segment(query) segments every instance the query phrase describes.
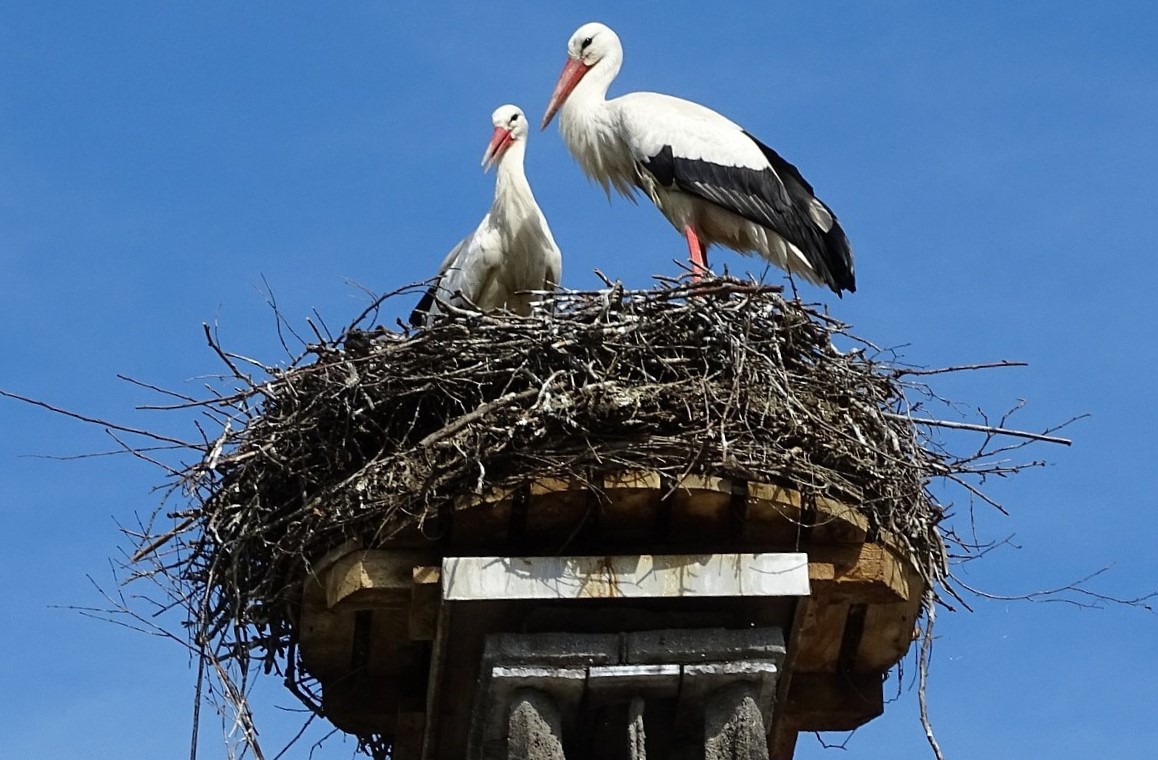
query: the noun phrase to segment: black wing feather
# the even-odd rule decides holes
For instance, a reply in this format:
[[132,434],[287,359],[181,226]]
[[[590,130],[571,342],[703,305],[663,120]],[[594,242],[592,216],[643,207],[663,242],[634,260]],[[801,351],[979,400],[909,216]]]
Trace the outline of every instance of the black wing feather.
[[[844,290],[855,292],[855,278],[850,244],[835,215],[815,197],[811,186],[794,166],[769,147],[745,132],[762,151],[772,168],[760,170],[725,166],[698,159],[688,159],[675,156],[670,145],[639,164],[667,188],[673,186],[711,202],[744,218],[773,230],[800,249],[821,279],[838,295]],[[812,200],[819,202],[834,220],[827,232],[813,220],[809,210]]]
[[441,281],[441,277],[439,280],[426,291],[410,315],[409,322],[413,327],[421,327],[426,326],[430,312],[435,300],[437,290]]
[[[851,245],[835,214],[829,207],[816,197],[813,188],[804,178],[796,167],[779,155],[776,151],[748,133],[744,132],[760,149],[776,172],[782,179],[789,194],[798,200],[798,206],[805,216],[811,230],[819,232],[823,246],[821,250],[828,273],[826,280],[834,291],[839,295],[842,289],[851,292],[856,290],[853,256]],[[813,199],[828,212],[834,223],[827,232],[813,223],[807,209],[808,205]]]

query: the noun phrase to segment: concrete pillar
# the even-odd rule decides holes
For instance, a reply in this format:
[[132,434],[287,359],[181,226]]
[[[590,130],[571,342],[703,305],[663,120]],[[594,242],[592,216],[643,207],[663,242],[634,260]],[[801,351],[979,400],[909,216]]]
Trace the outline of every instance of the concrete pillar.
[[553,699],[542,692],[528,689],[517,692],[511,700],[509,713],[507,754],[508,760],[565,760],[561,738],[561,723],[558,709]]
[[646,739],[643,718],[645,703],[642,697],[636,696],[631,699],[628,710],[628,754],[629,760],[646,760]]
[[706,702],[704,710],[705,732],[705,760],[765,760],[769,759],[765,726],[755,697],[757,688],[753,684],[737,683],[723,688],[711,694]]

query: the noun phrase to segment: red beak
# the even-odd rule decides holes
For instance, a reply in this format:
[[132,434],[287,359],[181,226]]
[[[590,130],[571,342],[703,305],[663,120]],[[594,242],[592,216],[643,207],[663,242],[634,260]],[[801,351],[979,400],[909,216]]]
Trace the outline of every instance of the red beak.
[[482,164],[484,172],[488,171],[501,157],[513,141],[510,130],[500,126],[495,128],[490,141],[482,159]]
[[541,124],[541,129],[545,129],[552,119],[557,111],[563,104],[574,88],[591,67],[577,59],[569,58],[562,72],[549,102]]

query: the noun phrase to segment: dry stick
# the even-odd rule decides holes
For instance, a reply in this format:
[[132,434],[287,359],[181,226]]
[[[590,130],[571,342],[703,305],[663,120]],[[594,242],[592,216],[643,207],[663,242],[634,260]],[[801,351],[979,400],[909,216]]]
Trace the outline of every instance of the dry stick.
[[174,444],[180,447],[199,451],[204,448],[199,445],[139,429],[123,426],[104,420],[87,416],[61,408],[15,393],[0,389],[0,395],[9,398],[42,408],[84,422],[94,424],[111,429],[156,440]]
[[[326,345],[334,343],[333,336],[323,336],[313,321],[308,316],[305,321],[317,339],[319,345]],[[318,318],[324,328],[329,332],[319,314]],[[295,364],[302,358],[300,357],[291,359]],[[316,309],[314,314],[317,314]]]
[[267,302],[274,314],[276,332],[280,343],[287,356],[293,357],[293,353],[288,346],[282,333],[282,324],[284,323],[289,333],[304,345],[308,344],[296,333],[284,318],[278,306],[273,290],[264,274],[260,276],[265,289],[265,294]]
[[[371,303],[350,322],[344,333],[352,330],[367,317],[381,307],[382,303],[389,299],[399,295],[424,291],[437,282],[438,277],[422,282],[413,282],[388,293],[373,297]],[[347,281],[354,285],[368,294],[372,295],[371,291],[351,281]]]
[[891,412],[882,412],[882,415],[890,418],[917,424],[1001,435],[1070,446],[1072,442],[1070,439],[987,425],[911,417]]
[[931,587],[925,594],[924,605],[927,612],[927,620],[919,656],[919,679],[918,696],[921,722],[928,742],[937,760],[944,760],[944,756],[934,734],[928,712],[927,697],[927,681],[931,657],[937,603]]
[[[414,448],[419,449],[427,447],[431,444],[454,435],[473,422],[496,410],[533,396],[537,396],[544,392],[554,378],[554,374],[541,387],[531,388],[515,393],[507,394],[491,402],[486,403],[479,406],[471,412],[461,416],[445,426],[423,438]],[[609,383],[596,383],[581,387],[579,391],[587,391],[611,384]]]
[[190,760],[196,760],[198,750],[201,706],[202,702],[206,659],[204,651],[198,651],[198,665],[194,693],[191,733],[190,740]]
[[964,488],[972,494],[986,503],[995,508],[1004,515],[1008,516],[1009,512],[997,501],[983,493],[981,490],[954,474],[950,473],[942,476]]
[[152,404],[140,405],[134,408],[139,410],[154,411],[170,411],[197,408],[203,408],[212,411],[214,406],[228,406],[233,405],[236,409],[236,404],[254,395],[255,389],[248,389],[235,392],[227,396],[217,395],[210,399],[193,399],[186,403],[176,404]]
[[98,451],[81,454],[67,455],[33,454],[17,455],[21,458],[56,461],[73,461],[96,458],[119,456],[136,452],[171,451],[181,447],[171,445],[134,448],[132,452],[126,451],[123,446],[115,450]]
[[156,539],[146,546],[138,550],[130,559],[130,563],[136,563],[166,544],[185,530],[194,523],[194,518],[189,517],[165,534]]
[[449,437],[460,431],[471,423],[485,416],[491,412],[522,400],[530,398],[539,394],[541,390],[540,388],[530,388],[523,391],[505,395],[491,402],[480,405],[471,412],[461,416],[438,430],[428,435],[417,444],[416,449],[424,448],[438,441]]
[[257,760],[264,760],[264,756],[257,738],[257,732],[253,722],[247,699],[243,690],[238,688],[233,682],[221,661],[206,647],[205,655],[209,663],[216,672],[217,677],[226,697],[236,711],[235,725],[239,726],[243,733],[245,741]]
[[924,376],[942,374],[973,370],[1010,367],[1024,367],[1029,366],[1027,362],[1002,360],[995,362],[961,365],[932,369],[899,369],[893,370],[892,375],[897,378],[908,376]]
[[305,722],[301,728],[295,735],[272,760],[280,760],[300,739],[318,715],[313,712]]
[[142,449],[132,447],[120,439],[110,430],[106,428],[105,433],[123,448],[125,453],[149,463],[165,471],[171,476],[180,477],[182,473],[157,459],[145,455]]
[[[1064,603],[1083,608],[1098,609],[1102,603],[1141,608],[1150,611],[1154,608],[1146,602],[1158,596],[1158,592],[1153,592],[1131,599],[1112,596],[1095,592],[1083,587],[1084,584],[1108,571],[1111,567],[1103,567],[1079,580],[1056,588],[1031,592],[1020,595],[1000,595],[986,592],[965,583],[958,578],[954,578],[954,582],[975,595],[985,599],[997,601],[1024,601]],[[1064,596],[1066,592],[1091,599],[1093,602],[1084,602]]]
[[234,374],[236,378],[244,381],[251,387],[255,386],[250,378],[240,372],[229,356],[221,348],[214,337],[209,323],[205,322],[203,325],[203,330],[209,346],[230,369]]
[[[118,373],[116,377],[121,380],[157,393],[163,395],[169,396],[189,402],[198,402],[195,398],[166,389],[144,382],[123,374]],[[135,407],[139,409],[144,407]]]

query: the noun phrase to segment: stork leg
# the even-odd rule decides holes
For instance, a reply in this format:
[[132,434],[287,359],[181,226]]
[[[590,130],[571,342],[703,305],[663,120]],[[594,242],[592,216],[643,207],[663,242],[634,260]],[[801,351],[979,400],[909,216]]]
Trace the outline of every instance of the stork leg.
[[693,280],[697,281],[708,272],[705,250],[693,226],[689,224],[684,226],[684,231],[687,242],[690,258],[693,264],[692,271]]

